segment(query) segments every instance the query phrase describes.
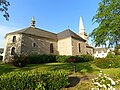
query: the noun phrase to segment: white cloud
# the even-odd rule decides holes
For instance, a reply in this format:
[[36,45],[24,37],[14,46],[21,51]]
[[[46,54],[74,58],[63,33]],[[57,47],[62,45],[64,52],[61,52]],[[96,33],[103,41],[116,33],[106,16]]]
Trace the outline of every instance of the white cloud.
[[4,40],[5,42],[4,38],[6,34],[17,30],[19,29],[14,27],[9,27],[1,25],[0,26],[0,48],[3,48],[4,46]]

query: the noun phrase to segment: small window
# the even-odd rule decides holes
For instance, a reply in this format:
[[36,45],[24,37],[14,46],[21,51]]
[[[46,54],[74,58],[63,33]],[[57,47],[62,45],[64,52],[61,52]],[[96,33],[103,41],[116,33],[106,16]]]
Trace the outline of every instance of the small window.
[[50,45],[50,53],[54,53],[54,50],[52,42]]
[[14,46],[11,50],[11,55],[15,55],[15,49]]
[[16,42],[16,36],[13,36],[13,42]]
[[32,43],[32,47],[36,47],[36,43]]
[[79,52],[81,52],[81,47],[79,42],[78,48],[79,46],[78,50],[79,48]]

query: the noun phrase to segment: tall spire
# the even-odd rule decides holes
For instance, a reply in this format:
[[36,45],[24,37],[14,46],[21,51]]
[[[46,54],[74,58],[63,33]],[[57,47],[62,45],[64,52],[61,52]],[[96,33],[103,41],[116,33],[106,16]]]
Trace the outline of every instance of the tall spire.
[[85,32],[84,23],[83,25],[82,17],[80,15],[79,27],[79,36],[86,40],[87,42],[88,38],[88,37],[86,33]]
[[35,27],[35,20],[33,15],[31,22],[31,27]]
[[81,15],[80,17],[79,26],[79,33],[85,33],[85,29],[84,26]]

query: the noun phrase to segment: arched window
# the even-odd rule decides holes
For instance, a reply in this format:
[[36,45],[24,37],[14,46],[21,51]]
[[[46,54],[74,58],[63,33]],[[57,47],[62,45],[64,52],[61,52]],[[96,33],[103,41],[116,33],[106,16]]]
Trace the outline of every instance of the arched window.
[[32,43],[32,47],[36,47],[36,43]]
[[13,42],[16,42],[16,36],[13,36]]
[[79,46],[78,50],[79,48],[79,52],[81,52],[81,47],[79,42],[78,48]]
[[14,46],[11,50],[11,55],[14,55],[15,53],[15,48]]
[[50,45],[50,53],[54,53],[54,50],[52,42]]

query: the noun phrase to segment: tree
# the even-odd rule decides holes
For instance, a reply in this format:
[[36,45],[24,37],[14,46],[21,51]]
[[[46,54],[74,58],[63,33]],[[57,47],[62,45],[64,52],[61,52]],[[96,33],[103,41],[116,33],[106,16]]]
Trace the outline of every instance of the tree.
[[99,7],[98,7],[96,15],[94,16],[92,20],[93,20],[94,23],[98,23],[98,27],[94,29],[90,35],[90,37],[94,38],[93,39],[94,44],[95,42],[95,46],[106,45],[104,46],[111,47],[119,44],[120,40],[120,0],[103,0],[99,3]]
[[115,47],[115,52],[114,50],[115,54],[116,55],[120,55],[120,44]]
[[9,21],[9,15],[7,11],[8,11],[8,6],[10,6],[10,3],[8,1],[4,0],[0,0],[0,11],[4,13],[3,15],[7,21],[8,19]]

